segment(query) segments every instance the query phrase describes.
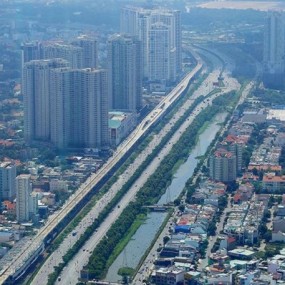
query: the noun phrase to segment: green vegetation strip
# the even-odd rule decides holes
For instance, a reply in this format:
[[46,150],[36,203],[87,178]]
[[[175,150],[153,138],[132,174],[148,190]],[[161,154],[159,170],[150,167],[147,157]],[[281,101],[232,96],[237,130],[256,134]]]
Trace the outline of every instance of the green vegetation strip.
[[78,225],[86,215],[90,212],[97,202],[111,187],[117,181],[119,177],[135,159],[147,146],[153,137],[149,136],[141,143],[137,149],[127,160],[116,172],[108,182],[101,188],[99,192],[92,197],[92,198],[76,216],[67,226],[57,237],[49,248],[48,247],[47,253],[48,253],[43,261],[37,269],[28,279],[25,283],[27,285],[31,284],[33,280],[41,268],[45,261],[50,255],[54,251],[59,248],[60,245],[64,240]]
[[95,219],[94,223],[86,230],[75,244],[66,254],[63,258],[64,262],[55,267],[55,271],[49,276],[48,284],[53,284],[56,280],[63,268],[68,262],[74,256],[98,227],[102,221],[106,218],[108,214],[111,210],[120,200],[123,196],[144,170],[147,165],[154,159],[159,152],[164,146],[179,127],[191,113],[200,102],[203,101],[203,98],[197,98],[193,104],[176,123],[162,140],[161,142],[147,158],[139,168],[116,195],[112,201],[108,205],[101,213],[97,219]]
[[171,181],[173,175],[172,172],[172,168],[179,159],[185,159],[188,155],[189,151],[195,144],[199,130],[203,125],[205,121],[211,120],[212,117],[224,108],[221,106],[226,106],[229,101],[233,99],[236,93],[230,93],[223,96],[224,100],[218,98],[213,101],[213,105],[207,108],[200,113],[174,146],[171,151],[162,161],[155,173],[153,173],[138,193],[135,201],[130,203],[124,210],[116,222],[111,227],[104,238],[100,242],[93,252],[90,258],[86,269],[88,270],[90,278],[104,278],[108,269],[107,265],[110,264],[110,258],[117,243],[123,238],[125,233],[132,224],[133,222],[133,217],[145,212],[145,208],[142,206],[155,204],[159,199]]
[[[56,280],[63,268],[68,262],[67,258],[70,258],[76,254],[80,248],[96,229],[106,216],[106,212],[110,212],[120,199],[124,195],[135,180],[139,177],[139,173],[135,173],[128,182],[124,186],[117,194],[101,214],[94,222],[94,223],[80,238],[73,247],[64,255],[68,257],[63,260],[67,260],[55,267],[55,271],[49,276],[48,284],[53,284]],[[190,108],[185,112],[184,116],[179,119],[168,134],[162,141],[152,154],[145,162],[140,168],[142,173],[144,167],[149,164],[151,160],[155,157],[169,139],[183,122],[203,99],[204,98],[199,98],[195,100],[195,101],[191,108]],[[177,104],[175,109],[182,105],[185,100],[191,96],[195,90],[199,87],[208,74],[204,74],[199,80],[191,89],[184,100],[176,102]],[[163,119],[157,127],[161,127],[167,123],[171,116],[169,114],[163,118]],[[148,143],[150,139],[148,137],[142,144],[142,149],[144,149]],[[119,174],[123,172],[128,166],[123,165],[118,171]],[[129,159],[134,160],[136,156],[133,156]],[[74,227],[69,229],[69,234],[74,228]],[[109,190],[110,185],[105,189]],[[59,241],[58,247],[60,243]]]
[[141,225],[145,222],[147,217],[145,213],[143,214],[139,214],[134,221],[131,226],[128,230],[124,237],[116,246],[113,252],[108,261],[107,267],[109,268],[117,257],[123,250]]
[[[175,103],[177,104],[175,108],[174,108],[161,119],[159,123],[155,126],[153,131],[156,133],[160,133],[159,132],[169,121],[172,117],[176,114],[180,107],[182,107],[184,103],[188,100],[199,87],[208,76],[210,74],[206,73],[200,77],[198,81],[191,86],[190,89],[185,96],[179,98]],[[194,109],[193,107],[189,107],[191,108],[186,112],[183,117],[184,119],[188,117],[190,113],[189,114],[189,110],[190,110],[191,113]],[[199,102],[203,101],[204,97],[199,99],[195,99],[200,101],[195,101],[194,105],[197,106]],[[181,125],[181,121],[177,124],[176,122],[176,127]]]
[[[161,226],[155,237],[145,253],[140,260],[140,261],[134,273],[129,276],[133,276],[136,274],[151,250],[155,243],[158,238],[165,227],[173,212],[173,210],[172,210],[165,219],[163,224]],[[205,154],[199,158],[200,160],[196,167],[195,168],[194,173],[197,173],[201,168],[203,163],[204,163],[210,152],[219,138],[220,137],[221,129],[216,135],[214,139],[209,146]],[[199,130],[199,134],[201,134],[209,125],[211,121],[204,123],[203,127]],[[230,104],[236,104],[240,95],[240,92],[238,92],[237,95],[234,100],[232,100]],[[181,199],[187,189],[185,186],[182,192],[177,199],[180,202]],[[222,124],[221,122],[221,126],[225,125],[225,124],[229,118],[230,113]],[[191,176],[188,181],[188,185],[192,184],[193,176]],[[181,164],[180,160],[174,167],[176,168],[177,164],[181,165]],[[195,183],[195,189],[198,185],[198,183]],[[223,208],[225,208],[225,206],[223,203]],[[173,174],[175,174],[176,170],[175,173],[173,170]]]
[[[153,138],[153,136],[148,136],[140,145],[138,148],[118,170],[102,189],[98,195],[95,195],[91,200],[68,226],[62,233],[58,236],[49,251],[53,251],[57,249],[67,235],[72,232],[79,223],[90,211],[94,207],[96,203],[110,188],[117,180],[118,178],[127,168],[135,159],[147,146]],[[157,132],[166,125],[171,118],[183,104],[188,98],[192,96],[194,91],[199,87],[209,74],[207,73],[202,76],[191,88],[191,91],[188,92],[186,96],[176,102],[175,106],[162,120],[155,128]],[[182,120],[180,120],[178,124],[175,125],[175,131],[181,124]],[[186,116],[189,116],[189,112],[187,112]],[[191,108],[191,112],[192,110],[195,108]],[[196,105],[197,107],[198,100]],[[182,117],[185,118],[185,116]]]
[[[179,119],[168,134],[166,139],[164,138],[160,144],[153,153],[152,158],[148,157],[146,165],[150,163],[150,162],[161,149],[183,122],[195,108],[204,98],[198,98],[194,103],[191,108],[189,108],[187,112],[185,112],[184,116]],[[135,155],[132,155],[124,165],[116,172],[115,176],[113,176],[112,181],[109,181],[107,185],[104,186],[104,190],[101,191],[104,193],[110,188],[113,183],[115,183],[118,177],[136,157]],[[174,112],[186,101],[201,84],[208,74],[204,74],[202,78],[200,78],[198,82],[191,87],[191,91],[189,91],[183,100],[177,101],[175,107],[172,112]],[[53,250],[57,248],[63,240],[65,236],[69,234],[75,227],[83,217],[91,210],[95,203],[93,203],[85,214],[82,214],[78,220],[77,224],[75,223],[66,231],[62,233],[62,237],[60,237],[53,248]],[[64,262],[55,267],[55,271],[49,276],[49,284],[53,284],[56,280],[66,263]],[[131,184],[127,183],[117,194],[114,198],[114,204],[113,200],[109,203],[110,207],[107,208],[110,209],[116,205],[118,200],[118,196],[122,197],[127,192],[126,188],[130,187]],[[169,119],[172,117],[168,113],[161,121],[157,127],[157,130],[167,124]],[[137,152],[137,156],[140,151],[141,151],[147,146],[151,139],[149,136],[140,146],[141,150]],[[80,248],[77,247],[82,243],[78,240],[74,247],[79,249],[75,250],[71,249],[69,251],[75,254]],[[140,177],[135,173],[132,178],[128,181],[135,181],[136,177]],[[86,240],[85,232],[80,238],[80,239]],[[93,233],[99,225],[95,226],[92,226]],[[102,220],[100,219],[103,218],[104,214],[99,219],[101,224]],[[94,197],[95,201],[99,199]],[[69,256],[69,253],[66,254]]]

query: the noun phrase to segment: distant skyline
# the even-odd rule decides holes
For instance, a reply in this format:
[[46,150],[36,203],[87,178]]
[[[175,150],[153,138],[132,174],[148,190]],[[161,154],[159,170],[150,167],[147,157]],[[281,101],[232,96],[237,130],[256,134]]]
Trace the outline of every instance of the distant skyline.
[[243,10],[247,9],[251,9],[263,11],[274,10],[285,10],[285,3],[281,1],[253,1],[255,0],[250,1],[230,0],[226,0],[222,1],[209,1],[205,3],[199,4],[197,6],[202,8],[217,9],[239,9]]

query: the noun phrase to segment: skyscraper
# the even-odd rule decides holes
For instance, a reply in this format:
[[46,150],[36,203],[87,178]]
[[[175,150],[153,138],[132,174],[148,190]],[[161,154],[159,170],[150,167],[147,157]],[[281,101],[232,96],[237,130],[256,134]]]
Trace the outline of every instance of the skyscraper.
[[237,166],[236,157],[233,153],[228,151],[224,149],[219,149],[215,151],[215,152],[210,158],[209,162],[210,166],[210,175],[211,179],[222,182],[231,182],[236,180],[237,174]]
[[37,42],[30,42],[32,43],[27,43],[23,44],[22,49],[22,67],[23,65],[23,64],[32,60],[36,60],[40,59],[40,52],[39,43]]
[[83,50],[81,47],[75,46],[68,44],[58,43],[50,42],[52,43],[47,43],[41,44],[40,51],[40,57],[43,59],[49,59],[60,58],[65,60],[68,61],[70,67],[73,68],[83,68]]
[[24,65],[23,74],[24,116],[25,137],[27,142],[38,140],[52,142],[60,149],[68,147],[105,149],[108,145],[108,95],[107,72],[103,70],[89,69],[72,69],[68,67],[68,62],[62,59],[52,59],[46,60],[30,61]]
[[50,78],[50,73],[52,69],[62,67],[67,67],[68,65],[67,61],[60,59],[53,59],[49,60],[36,60],[25,63],[23,70],[22,91],[24,99],[24,132],[26,141],[41,140],[50,140],[50,105],[51,105],[49,88]]
[[12,201],[15,197],[16,193],[16,187],[15,183],[16,177],[16,165],[10,162],[2,162],[0,165],[0,198],[2,202],[4,200],[8,200]]
[[[107,72],[103,70],[95,70],[98,63],[97,42],[93,37],[84,36],[80,36],[69,44],[65,44],[61,42],[46,42],[38,44],[25,44],[23,47],[24,59],[25,63],[23,68],[22,83],[22,90],[24,97],[24,128],[26,142],[31,142],[37,140],[55,143],[56,148],[87,148],[104,149],[108,147],[108,95]],[[35,58],[40,58],[40,60],[32,60]]]
[[[122,9],[121,16],[121,32],[138,36],[142,43],[143,55],[144,77],[150,80],[156,80],[157,74],[164,75],[163,81],[168,82],[174,81],[181,72],[182,64],[181,47],[182,43],[181,36],[181,21],[180,12],[176,10],[158,9],[146,9],[128,6]],[[166,61],[161,64],[157,63],[161,62],[155,57],[162,58]],[[162,45],[160,42],[161,38],[165,44],[161,51]],[[158,64],[156,67],[155,66],[154,61]]]
[[149,50],[148,54],[149,70],[149,81],[156,81],[165,82],[166,80],[170,80],[174,81],[175,79],[171,66],[173,58],[171,57],[170,40],[170,30],[168,26],[160,22],[155,22],[157,23],[152,24],[149,30]]
[[17,221],[20,222],[24,222],[29,221],[30,218],[29,214],[30,206],[29,208],[29,203],[30,195],[32,191],[32,186],[30,178],[30,175],[24,174],[17,176],[16,181],[16,211]]
[[61,58],[69,62],[69,66],[74,69],[81,68],[96,68],[98,64],[98,59],[97,42],[95,38],[83,35],[74,40],[70,43],[64,43],[60,41],[40,42],[24,43],[22,47],[23,53],[23,64],[32,60]]
[[109,105],[111,109],[135,111],[139,110],[142,105],[142,55],[141,42],[135,36],[115,34],[108,40],[108,60],[110,100]]
[[97,68],[98,64],[98,53],[97,42],[95,38],[89,37],[85,35],[81,35],[83,36],[80,36],[72,42],[72,45],[75,46],[82,48],[82,68]]
[[104,70],[90,69],[78,69],[60,68],[52,71],[50,83],[51,91],[51,102],[53,102],[51,109],[51,141],[56,147],[61,149],[66,148],[84,148],[103,149],[107,148],[109,143],[108,128],[108,95],[107,72]]
[[268,14],[265,25],[264,37],[264,41],[263,60],[264,68],[263,79],[265,86],[272,88],[277,88],[277,89],[285,87],[284,71],[285,65],[284,66],[285,54],[285,39],[284,14],[281,12],[273,11]]

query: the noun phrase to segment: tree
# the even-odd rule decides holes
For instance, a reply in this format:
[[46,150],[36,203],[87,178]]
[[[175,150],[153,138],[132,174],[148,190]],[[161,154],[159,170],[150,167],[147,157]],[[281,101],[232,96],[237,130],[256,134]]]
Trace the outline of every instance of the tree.
[[273,205],[275,201],[273,194],[272,196],[271,194],[268,202],[268,206],[270,209]]
[[204,257],[206,253],[207,248],[209,243],[207,239],[205,240],[200,244],[200,248],[201,256]]
[[123,276],[122,280],[122,284],[130,284],[128,282],[128,278],[125,274],[125,276]]
[[216,225],[215,221],[211,221],[208,228],[208,235],[213,236],[216,234],[216,228],[217,230]]
[[262,238],[264,238],[265,234],[268,230],[268,229],[265,223],[263,222],[262,222],[259,227],[259,232]]
[[268,210],[266,210],[264,214],[265,222],[268,218],[269,220],[271,216],[271,212]]
[[262,183],[259,181],[255,181],[251,184],[253,184],[255,191],[255,193],[259,194],[262,190]]
[[16,167],[17,175],[24,174],[29,174],[29,170],[22,164]]
[[204,165],[203,164],[201,171],[203,174],[208,174],[209,172],[209,168]]
[[232,181],[231,183],[230,181],[227,185],[227,191],[231,193],[232,192],[236,191],[238,189],[239,185],[236,181]]
[[258,172],[257,168],[253,168],[252,171],[253,175],[258,176]]
[[178,198],[174,200],[174,204],[175,206],[179,206],[181,202],[181,199]]
[[266,242],[269,242],[272,238],[272,232],[273,231],[269,230],[263,235],[265,236],[263,236]]
[[185,206],[186,205],[183,204],[179,205],[178,209],[179,207],[179,211],[184,212],[185,208]]
[[220,210],[222,210],[226,207],[227,203],[227,198],[226,196],[222,196],[218,198],[218,205]]
[[168,236],[164,236],[163,239],[163,243],[165,246],[170,239],[170,237]]

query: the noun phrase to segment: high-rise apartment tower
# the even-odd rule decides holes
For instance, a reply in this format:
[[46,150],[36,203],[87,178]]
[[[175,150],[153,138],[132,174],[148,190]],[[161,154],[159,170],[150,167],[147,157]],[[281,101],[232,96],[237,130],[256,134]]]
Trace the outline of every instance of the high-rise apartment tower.
[[31,178],[30,175],[24,174],[17,176],[16,181],[16,211],[17,221],[20,222],[24,222],[29,221],[30,217],[29,212],[30,208],[29,203],[30,197],[32,190]]
[[58,148],[83,148],[104,149],[108,147],[108,94],[107,71],[94,69],[78,69],[61,68],[52,71],[50,84],[51,92],[51,141]]
[[142,54],[141,43],[136,36],[124,35],[115,34],[108,40],[108,59],[109,81],[109,95],[110,93],[109,105],[111,109],[121,110],[136,111],[140,109],[142,105]]
[[10,162],[6,161],[8,162],[4,162],[0,163],[0,199],[1,201],[5,200],[9,200],[11,201],[15,198],[16,192],[16,187],[15,183],[16,177],[16,166],[14,163]]
[[273,11],[268,13],[268,15],[266,19],[264,35],[263,65],[264,72],[263,73],[263,80],[266,87],[279,89],[285,87],[284,71],[285,65],[285,40],[284,13],[282,12]]
[[[181,21],[180,12],[176,10],[160,9],[147,9],[129,6],[122,9],[121,14],[121,32],[132,35],[136,35],[142,41],[143,59],[143,66],[144,78],[145,78],[151,81],[156,80],[161,81],[160,76],[164,74],[163,80],[167,82],[173,82],[181,72],[182,64],[182,60],[181,47],[182,43],[181,36]],[[163,64],[159,61],[163,59]]]
[[68,66],[68,62],[62,59],[53,59],[49,60],[36,60],[25,63],[23,70],[22,91],[24,99],[24,132],[26,141],[41,140],[50,140],[50,111],[52,103],[50,97],[50,73],[52,69]]

